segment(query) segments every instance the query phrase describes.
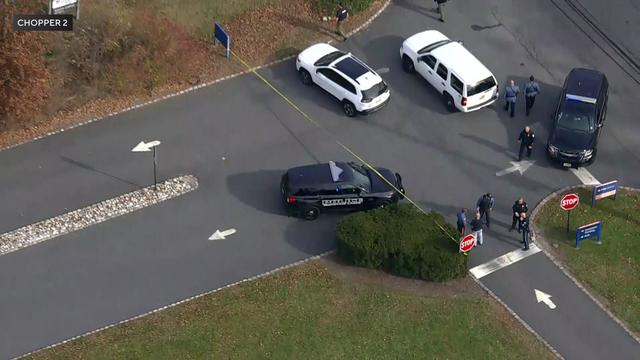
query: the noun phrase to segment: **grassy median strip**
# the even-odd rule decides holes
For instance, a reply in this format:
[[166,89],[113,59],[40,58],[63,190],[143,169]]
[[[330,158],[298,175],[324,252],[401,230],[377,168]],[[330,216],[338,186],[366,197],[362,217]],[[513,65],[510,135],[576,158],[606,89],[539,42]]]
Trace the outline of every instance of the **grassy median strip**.
[[316,261],[215,293],[167,310],[60,346],[34,355],[30,359],[313,359],[409,359],[413,358],[552,359],[551,353],[496,303],[483,295],[433,298],[404,293],[396,293],[377,285],[365,284],[333,275],[321,261]]
[[[578,191],[581,201],[580,205],[571,213],[571,233],[566,233],[566,214],[559,206],[559,198],[551,199],[540,212],[538,222],[547,240],[553,244],[558,244],[557,251],[561,258],[580,281],[586,284],[602,298],[616,315],[628,323],[633,332],[640,333],[640,219],[637,214],[640,209],[640,193],[620,190],[615,201],[610,198],[600,200],[595,207],[591,207],[591,191],[584,189]],[[591,223],[597,221],[603,221],[602,244],[598,245],[594,240],[582,240],[579,251],[575,249],[575,231],[577,227]]]

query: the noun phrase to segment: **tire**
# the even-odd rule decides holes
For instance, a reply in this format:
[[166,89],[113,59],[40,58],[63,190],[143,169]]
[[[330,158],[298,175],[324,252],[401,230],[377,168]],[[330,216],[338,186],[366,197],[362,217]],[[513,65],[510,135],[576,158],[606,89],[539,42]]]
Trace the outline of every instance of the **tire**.
[[393,203],[389,201],[382,201],[382,202],[378,204],[377,208],[381,208],[379,209],[385,208],[391,205]]
[[413,62],[407,55],[403,55],[402,60],[402,66],[405,72],[410,73],[414,73],[415,71],[415,67]]
[[320,210],[316,207],[309,207],[304,209],[302,213],[302,217],[306,220],[312,221],[317,219],[319,216]]
[[357,111],[354,104],[347,100],[343,100],[342,104],[344,113],[349,117],[354,117],[357,115]]
[[307,70],[301,68],[299,71],[299,75],[301,82],[305,85],[309,86],[313,84],[313,81],[310,74]]
[[443,92],[443,102],[445,106],[450,113],[452,113],[456,112],[457,108],[456,108],[454,100],[452,97],[452,96],[445,92],[444,94]]

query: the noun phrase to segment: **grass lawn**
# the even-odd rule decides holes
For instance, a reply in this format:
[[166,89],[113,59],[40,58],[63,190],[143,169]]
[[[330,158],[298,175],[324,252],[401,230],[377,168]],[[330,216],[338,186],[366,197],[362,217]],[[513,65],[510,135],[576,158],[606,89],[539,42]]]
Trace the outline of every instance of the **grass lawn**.
[[416,358],[471,359],[552,359],[551,353],[494,301],[484,295],[434,298],[390,291],[377,285],[366,284],[334,276],[322,262],[316,261],[222,291],[165,311],[99,333],[32,356],[32,359],[267,359],[412,359]]
[[[608,199],[600,200],[595,208],[591,208],[591,191],[581,189],[578,193],[582,202],[571,214],[571,233],[566,233],[566,214],[559,206],[559,197],[548,202],[538,218],[538,224],[542,229],[547,241],[558,245],[557,251],[577,278],[588,286],[607,302],[612,311],[619,317],[628,323],[633,331],[640,333],[640,222],[638,215],[640,208],[640,193],[635,192],[619,191],[616,200]],[[599,220],[603,221],[602,246],[591,240],[585,240],[581,242],[579,251],[575,249],[575,228]]]

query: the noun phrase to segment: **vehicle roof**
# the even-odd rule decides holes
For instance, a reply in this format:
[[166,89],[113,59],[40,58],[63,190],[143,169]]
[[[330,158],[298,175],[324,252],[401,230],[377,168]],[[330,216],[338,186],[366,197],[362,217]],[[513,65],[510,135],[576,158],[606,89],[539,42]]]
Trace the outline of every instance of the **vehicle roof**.
[[329,66],[332,68],[343,74],[345,76],[355,81],[361,89],[366,90],[372,87],[381,81],[382,81],[382,78],[360,60],[356,58],[353,54],[349,53],[342,57],[337,59]]
[[452,42],[434,49],[431,53],[447,67],[449,71],[453,71],[466,85],[474,85],[481,81],[493,76],[491,72],[470,52],[461,44],[458,42]]
[[444,40],[448,40],[449,38],[440,32],[436,30],[429,30],[417,33],[408,38],[403,42],[403,46],[408,48],[416,52],[425,47],[436,42]]
[[[289,188],[298,188],[306,186],[321,186],[330,185],[335,183],[350,182],[353,180],[353,175],[352,171],[341,171],[338,177],[339,181],[334,182],[330,163],[323,163],[290,168],[287,173],[289,178]],[[336,162],[333,164],[342,169],[349,169],[348,163],[342,162]]]
[[574,68],[567,77],[566,88],[566,93],[569,94],[592,99],[597,99],[602,88],[603,83],[605,80],[605,75],[599,71],[581,68]]
[[298,56],[300,60],[308,64],[313,64],[322,57],[326,55],[335,51],[339,51],[340,50],[328,44],[324,43],[319,43],[311,46],[302,51]]

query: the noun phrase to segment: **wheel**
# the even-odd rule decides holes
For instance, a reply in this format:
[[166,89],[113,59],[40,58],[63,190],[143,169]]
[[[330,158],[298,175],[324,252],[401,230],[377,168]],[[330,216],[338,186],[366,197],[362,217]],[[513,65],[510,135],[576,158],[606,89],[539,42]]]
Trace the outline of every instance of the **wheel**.
[[452,113],[456,111],[457,110],[455,106],[454,100],[447,92],[443,93],[443,100],[444,104],[448,111]]
[[302,83],[306,85],[311,85],[313,82],[312,78],[308,71],[304,69],[300,69],[299,72],[299,76]]
[[382,201],[377,207],[381,209],[384,208],[385,208],[391,205],[391,202],[389,201]]
[[404,70],[408,73],[412,73],[415,72],[415,67],[413,62],[407,55],[403,55],[402,62],[402,66]]
[[303,213],[303,218],[306,220],[314,220],[318,218],[320,212],[318,208],[316,207],[309,207],[305,209],[304,209],[302,215]]
[[355,108],[354,104],[347,100],[344,100],[342,104],[343,104],[343,109],[345,113],[348,117],[352,117],[356,116],[357,112],[356,108]]

